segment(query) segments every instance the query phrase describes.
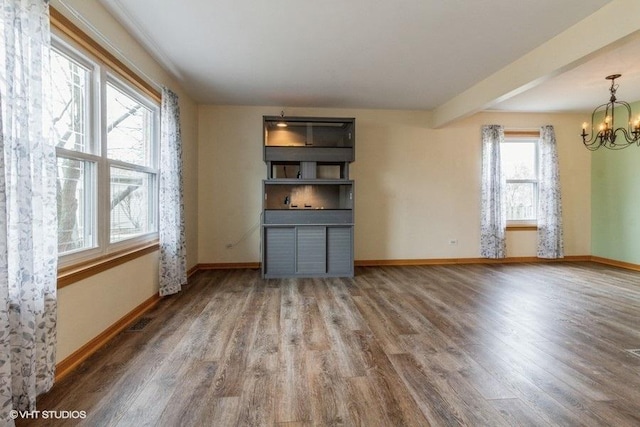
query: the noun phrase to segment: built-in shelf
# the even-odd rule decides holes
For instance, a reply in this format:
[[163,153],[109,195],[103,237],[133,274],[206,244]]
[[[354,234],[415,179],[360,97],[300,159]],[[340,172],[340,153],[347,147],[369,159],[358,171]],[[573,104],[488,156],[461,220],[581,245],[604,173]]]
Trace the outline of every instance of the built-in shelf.
[[355,159],[355,118],[329,118],[265,116],[263,121],[264,139],[264,159],[267,164],[267,179],[263,181],[262,250],[262,269],[264,277],[353,276],[354,181],[349,180],[349,163]]
[[332,147],[336,148],[343,147],[352,147],[355,140],[355,121],[350,119],[330,118],[316,118],[296,117],[284,118],[276,116],[266,117],[264,119],[265,147]]
[[340,184],[336,184],[332,181],[328,183],[315,183],[309,181],[290,183],[289,181],[285,182],[277,182],[263,181],[264,189],[264,209],[353,209],[353,186],[352,182]]
[[348,179],[348,162],[329,162],[307,161],[268,161],[269,179],[324,179],[341,180]]

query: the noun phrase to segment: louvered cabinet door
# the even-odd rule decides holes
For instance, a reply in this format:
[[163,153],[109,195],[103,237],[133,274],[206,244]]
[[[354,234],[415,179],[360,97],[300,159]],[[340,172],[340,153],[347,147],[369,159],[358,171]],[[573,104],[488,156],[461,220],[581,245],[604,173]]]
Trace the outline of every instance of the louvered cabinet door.
[[326,271],[326,234],[325,236],[326,227],[322,226],[316,226],[304,227],[297,226],[297,233],[296,258],[296,273],[304,275],[306,274],[323,275]]
[[270,277],[292,276],[295,272],[295,227],[269,227],[265,229],[264,237],[265,241],[264,247],[265,271],[265,276]]
[[353,227],[327,227],[327,271],[328,275],[338,275],[353,276],[353,254],[352,233]]

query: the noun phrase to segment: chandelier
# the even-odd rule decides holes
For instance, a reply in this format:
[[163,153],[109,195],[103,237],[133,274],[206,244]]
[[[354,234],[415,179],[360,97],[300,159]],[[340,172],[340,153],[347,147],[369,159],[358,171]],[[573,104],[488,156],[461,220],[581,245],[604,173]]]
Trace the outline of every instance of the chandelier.
[[[610,94],[611,94],[609,102],[600,105],[594,109],[591,119],[591,127],[590,134],[587,134],[588,123],[583,123],[581,137],[586,148],[593,151],[603,147],[610,149],[622,149],[636,143],[640,146],[640,118],[636,120],[632,123],[632,114],[630,105],[626,102],[617,100],[615,95],[618,87],[615,83],[615,79],[621,77],[621,74],[614,74],[606,77],[607,80],[611,80]],[[614,129],[615,123],[615,113],[617,108],[619,113],[624,114],[626,109],[626,119],[627,127],[619,127]],[[598,126],[597,134],[594,131],[596,116],[602,120]],[[617,138],[621,136],[625,138]]]

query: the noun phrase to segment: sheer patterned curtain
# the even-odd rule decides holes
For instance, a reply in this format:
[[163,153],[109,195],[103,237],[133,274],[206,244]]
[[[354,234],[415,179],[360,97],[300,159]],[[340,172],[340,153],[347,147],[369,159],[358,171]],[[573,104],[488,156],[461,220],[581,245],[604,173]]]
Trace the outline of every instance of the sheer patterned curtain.
[[556,138],[553,125],[542,126],[540,131],[539,154],[538,214],[537,251],[537,256],[541,258],[564,258],[561,196]]
[[186,245],[184,217],[184,207],[182,194],[183,188],[182,153],[178,99],[177,95],[169,89],[162,87],[161,116],[160,170],[159,223],[160,261],[160,295],[164,296],[174,294],[180,291],[183,284],[187,283],[186,260]]
[[41,0],[1,0],[0,17],[0,140],[2,160],[0,167],[0,414],[2,425],[14,425],[9,413],[13,410],[34,410],[37,395],[50,389],[54,381],[56,336],[57,228],[56,195],[56,161],[51,122],[45,97],[50,93],[49,52],[50,43],[48,2]]
[[504,258],[506,254],[506,243],[505,239],[506,217],[505,187],[506,183],[501,166],[500,148],[504,138],[504,127],[499,125],[484,125],[482,129],[482,180],[481,203],[481,234],[480,251],[482,257],[491,258]]

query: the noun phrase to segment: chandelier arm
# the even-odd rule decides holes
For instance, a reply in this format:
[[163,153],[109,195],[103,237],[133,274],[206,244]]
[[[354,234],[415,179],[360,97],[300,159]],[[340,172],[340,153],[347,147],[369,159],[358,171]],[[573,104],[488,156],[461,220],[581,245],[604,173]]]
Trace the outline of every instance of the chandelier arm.
[[619,144],[612,144],[606,143],[608,144],[603,144],[604,147],[611,150],[621,150],[633,145],[633,142],[629,143]]
[[[593,145],[592,142],[593,140],[593,143],[597,142],[597,137],[599,132],[594,133],[594,128],[595,116],[599,109],[603,107],[607,107],[609,103],[604,103],[595,108],[592,113],[591,118],[591,124],[590,128],[589,139],[586,139],[586,131],[583,135],[583,143],[586,145]],[[593,139],[596,138],[595,140]]]
[[[633,120],[631,107],[630,104],[624,101],[616,101],[616,104],[619,104],[625,107],[627,114],[628,119],[627,122],[627,132],[629,132],[624,134],[627,136],[632,133],[632,120]],[[634,142],[638,139],[636,138],[632,139],[628,139],[626,140]]]
[[593,149],[592,151],[602,146],[608,149],[613,150],[621,150],[626,148],[634,144],[637,140],[629,139],[629,135],[626,128],[620,127],[614,130],[611,130],[612,136],[620,132],[624,135],[625,143],[617,143],[609,139],[603,139],[598,147]]
[[620,127],[615,130],[614,134],[621,130],[628,144],[625,146],[623,143],[624,149],[627,146],[640,141],[638,133],[633,131],[632,122],[632,113],[631,109],[630,104],[624,101],[616,101],[613,103],[620,106],[624,106],[627,112],[627,124],[626,128]]
[[628,144],[615,144],[618,145],[627,146],[632,144],[636,142],[636,139],[630,138],[630,134],[626,128],[620,127],[616,129],[614,133],[622,132],[627,143]]

